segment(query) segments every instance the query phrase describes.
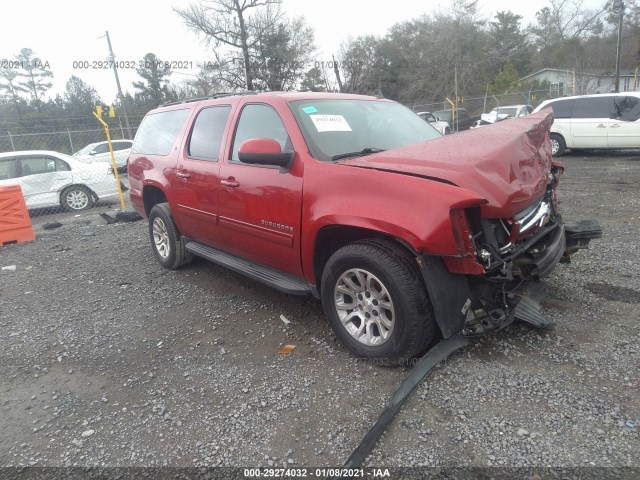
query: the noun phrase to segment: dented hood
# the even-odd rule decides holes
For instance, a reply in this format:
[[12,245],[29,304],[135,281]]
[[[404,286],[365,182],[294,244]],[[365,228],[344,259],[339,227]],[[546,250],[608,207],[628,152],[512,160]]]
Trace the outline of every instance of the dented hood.
[[483,216],[498,218],[511,217],[544,195],[552,164],[549,131],[554,115],[546,110],[538,113],[501,122],[482,128],[444,136],[437,139],[363,157],[353,158],[340,163],[351,166],[388,171],[439,180],[473,191],[488,201],[481,207]]

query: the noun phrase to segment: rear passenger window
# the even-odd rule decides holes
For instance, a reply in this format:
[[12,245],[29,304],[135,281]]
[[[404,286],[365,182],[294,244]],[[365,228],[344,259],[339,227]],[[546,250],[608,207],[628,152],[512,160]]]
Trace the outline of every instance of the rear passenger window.
[[188,148],[188,155],[194,158],[214,161],[218,160],[224,132],[231,108],[230,106],[217,106],[203,109],[196,118],[190,138]]
[[139,128],[132,147],[132,152],[137,154],[158,155],[168,155],[180,132],[190,112],[189,108],[155,113],[146,116]]
[[611,113],[615,112],[614,107],[614,97],[600,97],[596,98],[580,98],[575,100],[573,111],[573,118],[610,118]]
[[548,105],[544,108],[551,107],[554,114],[554,118],[569,118],[571,117],[574,101],[573,99],[569,100],[561,100],[553,102]]

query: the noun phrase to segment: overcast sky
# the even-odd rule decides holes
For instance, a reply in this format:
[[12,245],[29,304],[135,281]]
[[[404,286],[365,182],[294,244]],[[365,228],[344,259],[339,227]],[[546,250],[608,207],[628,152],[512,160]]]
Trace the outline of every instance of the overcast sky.
[[[95,87],[104,101],[111,102],[116,96],[116,87],[112,70],[74,69],[74,61],[106,60],[108,53],[106,38],[99,38],[108,29],[117,60],[139,61],[147,52],[153,52],[163,60],[191,62],[195,64],[209,59],[206,48],[196,35],[186,28],[171,7],[188,5],[189,1],[170,0],[138,1],[111,0],[107,2],[95,2],[84,0],[19,0],[2,3],[2,22],[0,29],[0,59],[11,59],[22,48],[29,47],[44,61],[48,62],[54,74],[52,94],[63,92],[65,84],[71,75],[75,75]],[[450,11],[451,0],[414,1],[400,0],[373,2],[369,0],[284,0],[284,9],[288,16],[304,16],[308,24],[313,27],[319,51],[316,60],[331,61],[331,55],[347,37],[368,34],[383,35],[393,24],[439,10]],[[508,10],[523,16],[525,25],[534,21],[536,11],[548,4],[548,1],[480,0],[481,14],[491,18],[497,11]],[[132,82],[138,79],[134,69],[119,71],[123,89],[133,92]],[[170,80],[175,82],[188,77],[175,70]],[[586,5],[596,8],[605,0],[584,0]]]

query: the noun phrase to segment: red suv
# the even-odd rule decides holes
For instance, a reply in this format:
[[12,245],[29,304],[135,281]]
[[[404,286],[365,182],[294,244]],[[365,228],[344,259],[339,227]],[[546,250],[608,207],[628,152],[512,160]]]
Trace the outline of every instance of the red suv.
[[129,162],[130,195],[134,207],[149,219],[150,240],[156,257],[165,268],[176,269],[188,263],[195,254],[291,294],[312,294],[321,299],[327,318],[340,339],[355,355],[399,361],[422,353],[435,339],[461,333],[481,333],[512,321],[526,292],[523,281],[536,281],[551,272],[558,262],[602,232],[594,221],[566,227],[558,214],[555,191],[563,166],[551,159],[549,132],[553,117],[545,112],[446,138],[403,105],[384,99],[357,95],[310,93],[261,93],[217,96],[163,105],[147,114],[136,135]]

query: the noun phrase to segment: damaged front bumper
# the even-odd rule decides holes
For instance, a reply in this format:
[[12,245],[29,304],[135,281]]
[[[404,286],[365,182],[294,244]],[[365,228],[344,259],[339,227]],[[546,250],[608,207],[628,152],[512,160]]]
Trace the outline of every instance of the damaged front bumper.
[[602,230],[596,220],[588,220],[564,225],[559,217],[556,221],[539,228],[519,242],[515,248],[503,249],[501,255],[497,248],[485,275],[468,275],[451,273],[440,258],[427,255],[419,255],[417,259],[432,305],[434,317],[445,339],[458,332],[467,335],[478,335],[503,328],[518,318],[540,328],[548,327],[551,323],[540,313],[540,302],[546,294],[545,286],[539,280],[549,275],[559,262],[569,262],[571,255],[580,249],[587,248],[590,240],[602,237]]

